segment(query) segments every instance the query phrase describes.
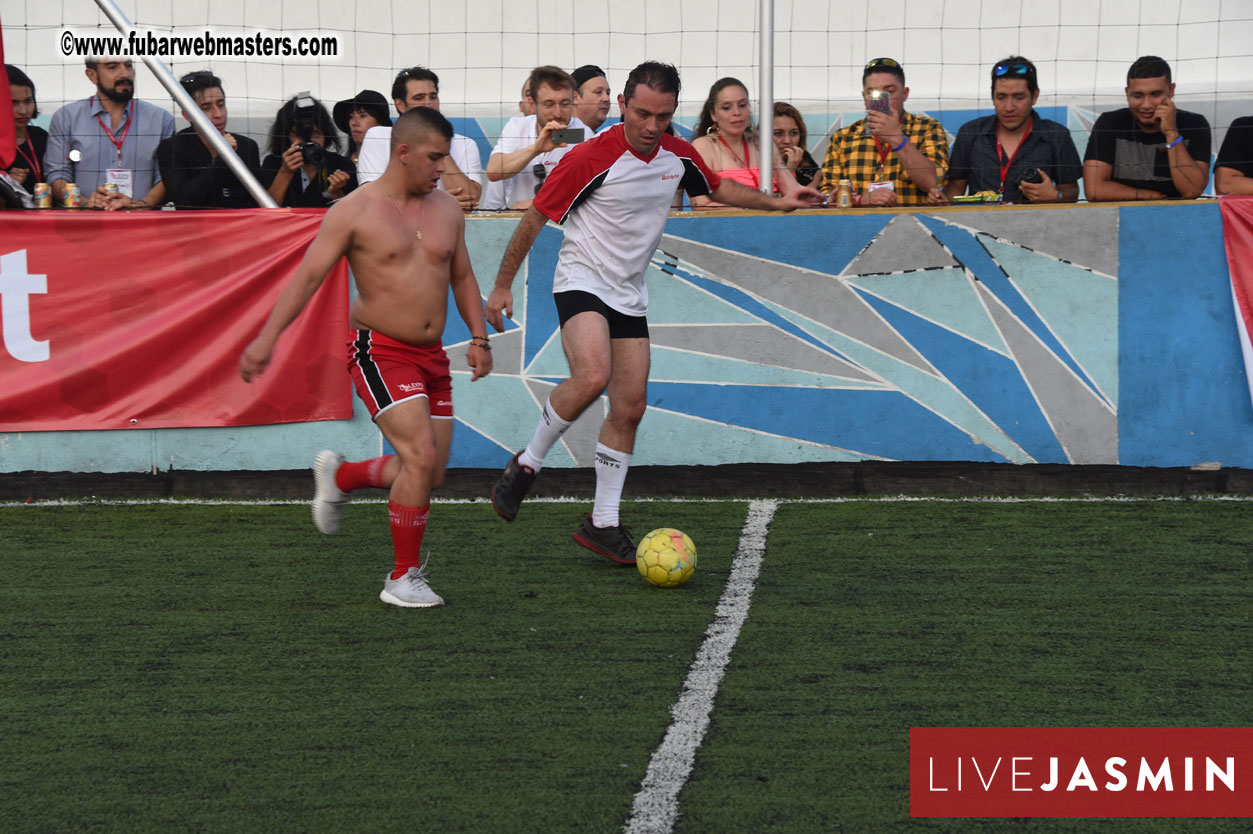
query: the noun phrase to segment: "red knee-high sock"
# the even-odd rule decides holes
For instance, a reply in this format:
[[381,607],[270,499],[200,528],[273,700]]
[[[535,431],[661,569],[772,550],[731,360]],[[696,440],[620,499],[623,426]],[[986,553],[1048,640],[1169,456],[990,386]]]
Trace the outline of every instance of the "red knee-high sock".
[[404,575],[411,567],[420,567],[420,549],[427,522],[430,504],[420,507],[405,506],[389,501],[388,507],[395,557],[395,568],[391,575],[392,580]]
[[382,475],[385,464],[396,455],[387,455],[358,462],[344,462],[337,470],[335,476],[336,484],[341,491],[348,492],[367,487],[383,488]]

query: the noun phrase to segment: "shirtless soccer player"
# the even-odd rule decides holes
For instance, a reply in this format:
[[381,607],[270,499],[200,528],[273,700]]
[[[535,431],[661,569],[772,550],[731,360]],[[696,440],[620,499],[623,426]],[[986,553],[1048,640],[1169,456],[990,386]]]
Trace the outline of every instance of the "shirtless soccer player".
[[446,318],[449,286],[461,317],[474,335],[466,356],[475,380],[492,370],[481,299],[464,240],[464,217],[458,201],[437,189],[453,134],[452,125],[435,110],[419,106],[405,111],[392,128],[390,162],[381,178],[360,188],[330,208],[293,279],[283,290],[259,336],[244,350],[239,367],[245,382],[264,372],[280,334],[299,314],[341,256],[347,256],[359,291],[350,310],[348,365],[359,395],[397,454],[351,463],[335,452],[323,451],[315,461],[316,494],[312,506],[314,523],[323,534],[335,533],[351,491],[367,487],[390,488],[388,504],[396,566],[385,579],[380,599],[401,607],[431,607],[444,601],[429,588],[419,554],[432,492],[443,480],[453,429],[449,363],[440,341]]
[[610,409],[601,429],[595,456],[596,490],[594,509],[573,533],[574,541],[617,563],[635,564],[635,547],[619,519],[619,504],[637,428],[645,410],[650,359],[644,274],[662,235],[677,186],[694,195],[709,195],[721,203],[762,210],[791,210],[815,205],[822,196],[811,188],[798,188],[782,198],[768,196],[710,172],[690,144],[666,133],[676,108],[681,79],[673,66],[648,61],[633,69],[618,100],[624,122],[573,148],[550,173],[509,243],[487,304],[487,319],[498,331],[504,327],[501,314],[512,315],[512,281],[545,221],[568,222],[553,282],[563,347],[572,374],[551,392],[530,445],[512,458],[492,490],[493,508],[506,520],[513,521],[549,450],[571,424],[607,388]]

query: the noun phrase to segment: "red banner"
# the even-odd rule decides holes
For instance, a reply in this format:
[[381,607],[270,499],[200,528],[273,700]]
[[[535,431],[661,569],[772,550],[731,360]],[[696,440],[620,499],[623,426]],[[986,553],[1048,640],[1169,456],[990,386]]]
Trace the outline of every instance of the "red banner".
[[343,260],[279,342],[273,362],[261,379],[245,385],[238,373],[239,354],[258,332],[317,231],[324,210],[260,210],[109,213],[52,211],[0,212],[0,302],[4,350],[0,352],[0,431],[25,431],[224,426],[343,419],[352,417],[351,382],[346,369],[348,270]]
[[1236,319],[1251,397],[1253,397],[1253,342],[1249,337],[1253,330],[1253,196],[1224,196],[1220,200],[1226,250],[1231,278]]
[[919,817],[1253,817],[1253,728],[1169,727],[917,727],[910,729],[910,814]]

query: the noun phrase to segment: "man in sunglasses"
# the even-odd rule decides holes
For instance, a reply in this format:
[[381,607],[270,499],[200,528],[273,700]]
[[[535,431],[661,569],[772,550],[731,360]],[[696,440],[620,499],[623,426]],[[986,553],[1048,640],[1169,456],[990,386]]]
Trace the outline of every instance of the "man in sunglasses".
[[[997,63],[992,70],[992,96],[995,114],[965,123],[959,130],[950,161],[949,178],[940,202],[949,202],[954,196],[996,190],[1009,203],[1036,203],[1073,202],[1077,200],[1082,166],[1068,129],[1062,124],[1041,118],[1034,109],[1039,93],[1035,66],[1026,58],[1014,56]],[[1028,179],[1029,168],[1037,172]]]
[[[162,180],[166,187],[168,197],[178,208],[245,208],[257,206],[255,201],[206,139],[202,137],[194,126],[190,126],[159,142],[156,153]],[[179,83],[243,162],[260,178],[261,164],[258,144],[247,136],[226,132],[227,108],[221,80],[210,71],[202,70],[183,75]],[[184,118],[191,121],[185,111]]]
[[948,168],[948,147],[946,134],[936,119],[909,113],[903,108],[909,94],[902,66],[892,58],[875,58],[864,67],[862,95],[867,107],[867,117],[833,134],[823,165],[819,188],[824,193],[833,194],[841,179],[850,179],[857,205],[889,206],[922,204],[940,199],[940,188]]
[[1101,114],[1093,126],[1084,158],[1084,189],[1088,201],[1115,201],[1177,199],[1192,199],[1200,196],[1208,183],[1212,138],[1208,122],[1202,115],[1177,109],[1173,101],[1175,88],[1168,63],[1158,56],[1143,56],[1132,64],[1127,75],[1126,97],[1129,106]]
[[490,182],[504,182],[504,189],[499,198],[504,209],[523,210],[529,208],[543,181],[569,149],[570,145],[553,141],[552,131],[570,128],[582,130],[584,139],[590,139],[594,132],[574,114],[575,81],[572,76],[556,66],[540,66],[532,71],[527,87],[536,109],[535,115],[511,119],[506,125],[488,161],[487,176]]

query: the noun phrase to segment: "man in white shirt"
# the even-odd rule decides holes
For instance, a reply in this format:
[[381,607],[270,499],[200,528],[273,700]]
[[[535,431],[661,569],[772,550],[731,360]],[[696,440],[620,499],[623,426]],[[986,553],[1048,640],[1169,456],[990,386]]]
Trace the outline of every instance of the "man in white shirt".
[[[439,187],[456,198],[466,212],[478,207],[483,185],[483,172],[480,153],[474,141],[460,134],[454,134]],[[413,107],[428,107],[437,111],[440,109],[438,76],[421,65],[399,72],[392,86],[393,101],[399,114]],[[358,157],[357,170],[358,182],[362,185],[380,177],[385,170],[391,155],[390,142],[391,126],[380,126],[369,129],[364,137]]]
[[574,114],[575,81],[569,74],[555,66],[541,66],[532,71],[527,87],[536,109],[535,115],[510,119],[488,161],[487,178],[492,183],[502,182],[505,187],[496,190],[499,196],[488,208],[527,210],[544,180],[571,146],[552,141],[552,131],[570,128],[583,130],[583,139],[590,139],[594,132]]

